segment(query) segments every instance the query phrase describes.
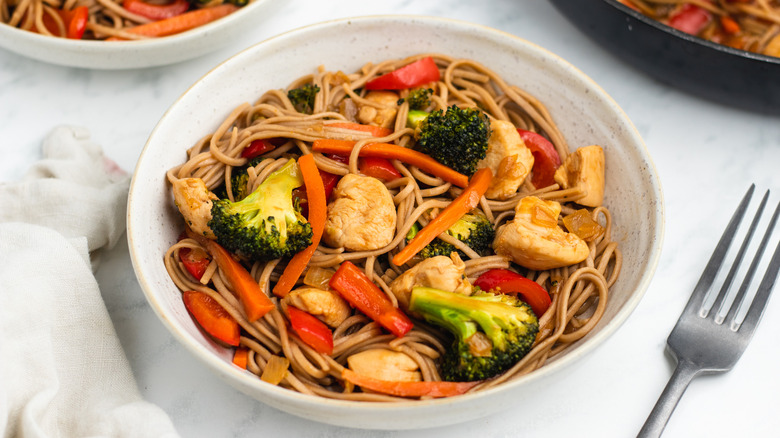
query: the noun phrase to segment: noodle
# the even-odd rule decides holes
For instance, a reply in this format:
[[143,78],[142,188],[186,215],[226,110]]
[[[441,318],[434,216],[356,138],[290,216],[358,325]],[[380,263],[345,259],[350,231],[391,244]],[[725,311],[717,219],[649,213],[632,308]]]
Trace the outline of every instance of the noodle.
[[[135,40],[146,39],[151,37],[130,32],[126,29],[155,21],[147,17],[130,11],[123,6],[123,0],[0,0],[0,21],[14,27],[43,34],[49,36],[66,37],[68,25],[63,21],[63,15],[59,12],[68,11],[73,11],[78,7],[86,7],[88,11],[88,18],[86,24],[86,29],[81,39],[96,40],[104,40],[111,37],[115,37],[124,40]],[[168,0],[143,0],[153,7],[171,4]],[[221,4],[223,0],[213,0],[207,4],[197,3],[197,8],[215,6]]]
[[[695,35],[707,40],[734,48],[780,58],[780,2],[776,0],[749,0],[741,1],[719,0],[712,2],[708,0],[618,0],[649,17],[688,33]],[[685,20],[685,14],[692,15],[697,14],[705,19],[695,20]]]
[[[404,59],[366,65],[353,75],[320,70],[292,82],[288,89],[312,82],[320,87],[311,115],[295,111],[284,90],[267,91],[256,103],[238,106],[211,135],[205,137],[187,151],[188,161],[166,173],[171,184],[182,178],[202,178],[210,191],[223,187],[232,201],[236,188],[230,186],[233,168],[247,164],[241,153],[253,140],[278,138],[277,147],[247,172],[249,190],[253,190],[290,158],[311,153],[311,142],[325,137],[358,141],[346,165],[320,153],[313,153],[319,170],[339,175],[358,172],[357,152],[370,138],[363,133],[329,126],[335,122],[357,121],[343,112],[345,98],[359,105],[378,105],[365,97],[363,86],[369,79],[430,55],[443,73],[441,81],[430,86],[433,90],[431,109],[445,109],[452,105],[481,108],[492,118],[522,123],[523,128],[545,134],[564,159],[569,153],[568,146],[544,105],[524,91],[503,81],[496,73],[473,61],[436,54],[423,54]],[[196,239],[184,239],[172,245],[164,256],[166,269],[179,290],[200,290],[215,299],[244,329],[239,344],[250,349],[248,370],[260,377],[271,354],[281,354],[290,361],[289,372],[279,385],[300,392],[341,400],[394,401],[402,398],[357,391],[353,385],[342,380],[341,373],[351,355],[374,348],[403,353],[416,364],[423,381],[441,381],[437,360],[448,349],[447,333],[418,320],[411,331],[401,338],[385,333],[377,323],[356,311],[333,330],[333,355],[322,355],[288,332],[282,303],[258,321],[249,323],[242,307],[213,261],[204,284],[195,280],[178,259],[182,248],[200,248]],[[588,243],[589,256],[577,265],[540,272],[520,268],[501,255],[481,256],[462,242],[446,234],[440,236],[465,254],[465,275],[472,281],[488,269],[516,269],[551,292],[552,304],[539,319],[540,330],[531,351],[510,370],[493,379],[479,383],[472,391],[488,388],[530,373],[572,346],[594,328],[604,313],[611,288],[621,270],[622,256],[611,236],[612,218],[607,208],[600,206],[589,210],[591,217],[602,225],[604,231]],[[407,233],[415,223],[427,224],[433,212],[445,208],[462,190],[415,167],[393,161],[402,176],[385,184],[397,209],[393,241],[377,250],[353,251],[320,243],[301,279],[310,269],[335,267],[349,259],[380,287],[395,306],[399,302],[387,285],[405,271],[388,260],[405,245]],[[495,228],[513,218],[515,206],[528,195],[561,202],[566,212],[582,208],[571,203],[586,195],[580,188],[562,189],[556,184],[538,189],[526,180],[516,195],[502,201],[481,198],[480,206]],[[249,271],[268,295],[287,264],[284,260],[254,263]],[[378,141],[404,145],[412,141],[413,131],[396,120],[394,132]],[[397,118],[406,117],[408,102],[399,103]]]

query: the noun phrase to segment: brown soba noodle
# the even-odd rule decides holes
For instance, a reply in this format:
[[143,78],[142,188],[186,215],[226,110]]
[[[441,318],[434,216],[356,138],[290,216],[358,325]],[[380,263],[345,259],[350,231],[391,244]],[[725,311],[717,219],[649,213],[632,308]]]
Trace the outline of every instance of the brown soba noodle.
[[743,0],[739,1],[727,0],[619,0],[623,3],[658,21],[678,27],[671,23],[677,14],[692,12],[682,9],[694,7],[706,11],[699,16],[708,18],[700,21],[700,25],[693,27],[701,29],[692,33],[684,27],[679,29],[694,34],[704,39],[735,48],[776,57],[780,56],[780,3],[776,0]]
[[[544,134],[554,145],[563,161],[570,152],[565,140],[543,104],[523,90],[504,81],[495,72],[473,61],[436,54],[421,54],[404,59],[365,64],[357,73],[331,72],[321,67],[317,72],[294,80],[286,90],[269,90],[254,103],[238,106],[213,133],[205,136],[187,151],[187,160],[167,173],[170,183],[183,178],[201,178],[211,191],[230,183],[233,169],[248,162],[240,153],[255,139],[283,138],[285,143],[267,154],[260,163],[249,171],[249,191],[257,187],[270,173],[279,168],[290,158],[312,153],[312,142],[321,138],[357,140],[356,149],[370,140],[408,146],[414,142],[413,130],[406,127],[408,102],[399,103],[392,135],[374,139],[361,132],[328,126],[334,121],[354,121],[343,106],[346,99],[358,106],[383,107],[364,97],[366,81],[427,56],[432,56],[441,72],[441,81],[431,84],[433,109],[445,110],[450,106],[479,107],[493,119],[508,121],[520,128]],[[178,255],[183,248],[201,248],[197,240],[185,238],[172,245],[164,256],[165,266],[180,291],[198,290],[212,297],[241,325],[240,345],[249,349],[247,370],[260,376],[274,356],[289,359],[289,369],[279,385],[303,393],[345,400],[391,401],[403,398],[359,390],[341,379],[349,356],[372,348],[405,353],[417,364],[423,382],[441,380],[437,360],[448,347],[447,337],[442,330],[417,320],[409,333],[399,339],[356,310],[333,331],[334,347],[332,355],[319,354],[291,331],[281,305],[251,324],[223,274],[213,261],[199,282],[187,272]],[[605,206],[588,209],[591,216],[603,226],[605,232],[588,242],[589,256],[576,265],[536,272],[519,267],[502,255],[480,256],[455,238],[451,242],[466,253],[465,274],[472,281],[480,274],[492,268],[511,268],[542,285],[551,294],[552,304],[539,319],[539,332],[532,350],[518,363],[498,377],[480,383],[469,391],[482,390],[525,375],[540,367],[590,332],[604,313],[610,289],[619,275],[622,258],[616,242],[611,239],[612,217]],[[333,268],[348,260],[362,269],[397,307],[398,302],[388,285],[410,266],[394,267],[388,259],[406,244],[405,236],[415,222],[427,223],[429,212],[446,206],[460,191],[451,184],[398,161],[392,162],[403,176],[385,184],[397,209],[395,236],[387,246],[371,251],[351,251],[321,243],[306,269]],[[536,189],[527,178],[515,195],[501,201],[482,198],[479,205],[495,227],[512,220],[518,201],[529,195],[561,203],[564,214],[583,208],[573,203],[584,195],[579,188],[560,189],[557,184]],[[244,264],[268,296],[282,273],[286,259]],[[286,92],[304,84],[316,84],[319,88],[311,115],[296,112]],[[358,173],[356,151],[345,165],[314,151],[317,168],[336,175]]]
[[[145,39],[151,37],[127,31],[130,28],[155,21],[143,15],[132,12],[124,7],[122,0],[0,0],[0,21],[14,27],[39,33],[48,36],[64,37],[67,33],[68,24],[63,20],[62,11],[72,11],[81,6],[88,8],[88,17],[85,31],[81,39],[103,40],[112,36],[124,40],[132,40]],[[223,0],[212,0],[207,2],[201,2],[197,4],[197,8],[215,6],[221,4]],[[161,6],[171,3],[163,1],[149,0],[150,7]]]

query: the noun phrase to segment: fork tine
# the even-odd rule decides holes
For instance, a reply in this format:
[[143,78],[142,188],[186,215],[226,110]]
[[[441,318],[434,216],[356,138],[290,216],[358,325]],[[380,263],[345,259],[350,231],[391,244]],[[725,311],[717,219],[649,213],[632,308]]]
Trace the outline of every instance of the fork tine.
[[[718,317],[726,297],[729,291],[756,229],[761,218],[769,196],[769,190],[767,190],[764,195],[747,232],[745,237],[718,295],[712,305],[709,311],[717,322],[721,322]],[[759,249],[754,259],[754,263],[759,259],[763,251],[765,241],[762,241],[762,245]],[[743,283],[744,288],[748,287],[744,283],[749,283],[753,273],[749,270],[748,275]],[[702,312],[702,317],[707,317],[707,311]],[[751,269],[754,267],[751,263]]]
[[[776,223],[780,214],[780,202],[774,212],[770,220],[764,235],[737,294],[725,319],[731,324],[733,324],[737,314],[742,305],[748,288],[751,282],[774,229]],[[770,272],[771,266],[767,272]]]
[[707,292],[710,288],[721,266],[739,225],[745,213],[748,204],[753,194],[756,185],[752,183],[747,192],[738,206],[722,235],[695,288],[683,312],[683,313],[692,312],[699,314],[698,309],[693,310],[693,306],[701,306]]
[[[764,311],[778,274],[780,270],[780,242],[778,244],[760,284],[757,292],[739,329],[740,332],[745,332],[749,337],[755,329]],[[780,208],[779,204],[772,219],[776,221]],[[770,224],[774,228],[774,221]],[[767,234],[772,233],[768,229]]]

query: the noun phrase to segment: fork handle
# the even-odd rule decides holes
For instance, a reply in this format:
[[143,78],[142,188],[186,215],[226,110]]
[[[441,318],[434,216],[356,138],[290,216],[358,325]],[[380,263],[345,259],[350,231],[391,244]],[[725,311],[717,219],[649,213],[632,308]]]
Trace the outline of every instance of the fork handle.
[[691,381],[700,371],[697,366],[688,361],[679,361],[674,372],[639,433],[637,438],[655,438],[660,437],[667,423],[683,394]]

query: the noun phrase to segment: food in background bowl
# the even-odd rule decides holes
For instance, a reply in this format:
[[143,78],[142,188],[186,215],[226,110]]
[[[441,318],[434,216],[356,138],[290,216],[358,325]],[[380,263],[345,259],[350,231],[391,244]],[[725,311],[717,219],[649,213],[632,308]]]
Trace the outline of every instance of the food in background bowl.
[[216,20],[236,11],[239,6],[243,6],[248,2],[241,0],[236,0],[224,3],[218,0],[202,4],[196,0],[166,0],[162,1],[148,0],[70,0],[47,2],[40,0],[0,0],[0,20],[11,26],[48,36],[72,39],[104,40],[113,41],[142,39],[167,36],[183,32]]
[[[213,11],[232,12],[218,19],[193,27],[189,27],[199,20],[192,20],[192,15],[179,15],[169,19],[136,26],[149,26],[156,32],[169,34],[164,37],[146,37],[139,39],[125,31],[121,31],[116,39],[130,38],[122,41],[113,41],[51,37],[37,32],[32,32],[0,22],[0,47],[27,57],[50,63],[76,67],[96,69],[130,69],[171,64],[206,54],[243,37],[269,16],[269,12],[282,2],[271,0],[254,0],[238,8],[231,4],[220,5],[215,9],[198,9],[184,14],[195,14],[195,18],[213,18]],[[91,28],[97,29],[99,24],[97,18],[91,18],[85,23],[82,16],[78,20],[66,13],[66,21],[74,25],[71,33],[75,36],[84,31],[82,35],[91,38],[92,34]],[[2,17],[11,19],[10,3],[0,0]],[[58,18],[65,23],[57,11],[48,10],[46,22]],[[115,3],[111,0],[100,0],[100,4],[110,4],[120,9],[119,3]],[[120,27],[129,24],[118,18],[116,25]],[[72,11],[71,2],[65,2],[62,7]],[[139,5],[141,1],[129,0],[122,4],[134,3]],[[189,28],[174,34],[167,33],[177,29]],[[103,37],[119,31],[112,30],[103,33]],[[28,5],[38,0],[18,1]],[[62,35],[62,31],[57,30],[51,33]],[[38,28],[47,29],[43,23]],[[114,28],[113,22],[108,26]]]
[[717,43],[738,49],[780,58],[780,3],[775,0],[724,0],[717,2],[706,0],[689,1],[685,0],[618,0],[622,3],[652,18],[683,32]]
[[[128,206],[128,241],[134,269],[147,300],[172,335],[200,361],[231,385],[270,406],[312,420],[349,427],[399,430],[440,426],[483,417],[511,407],[514,411],[535,411],[535,403],[547,394],[571,391],[571,387],[562,388],[562,370],[571,370],[615,332],[632,312],[646,290],[658,261],[663,233],[663,202],[655,169],[632,123],[602,89],[565,61],[536,46],[504,33],[467,23],[426,17],[356,17],[310,26],[267,40],[226,61],[196,83],[168,110],[150,136],[136,168],[130,190]],[[238,106],[271,90],[284,90],[294,78],[313,74],[318,63],[325,63],[331,71],[356,72],[369,60],[403,59],[426,50],[487,65],[496,75],[544,104],[562,136],[571,145],[602,145],[605,159],[605,180],[604,203],[612,217],[611,235],[623,253],[620,275],[610,289],[603,315],[589,333],[534,371],[489,388],[453,397],[380,403],[334,399],[304,394],[262,381],[256,375],[233,364],[233,351],[214,341],[194,321],[162,260],[177,241],[184,222],[172,201],[167,172],[188,160],[185,151],[220,129],[221,125]]]
[[535,370],[585,336],[598,323],[608,302],[609,288],[619,278],[622,256],[611,234],[612,216],[603,204],[605,161],[601,146],[585,144],[571,150],[545,105],[480,63],[439,54],[421,54],[402,59],[368,63],[355,72],[320,70],[292,81],[285,90],[268,90],[253,104],[240,105],[212,132],[187,151],[188,160],[167,173],[186,234],[166,252],[165,263],[187,306],[206,334],[233,347],[239,364],[266,381],[306,393],[348,400],[390,400],[389,396],[415,398],[444,397],[489,388]]

